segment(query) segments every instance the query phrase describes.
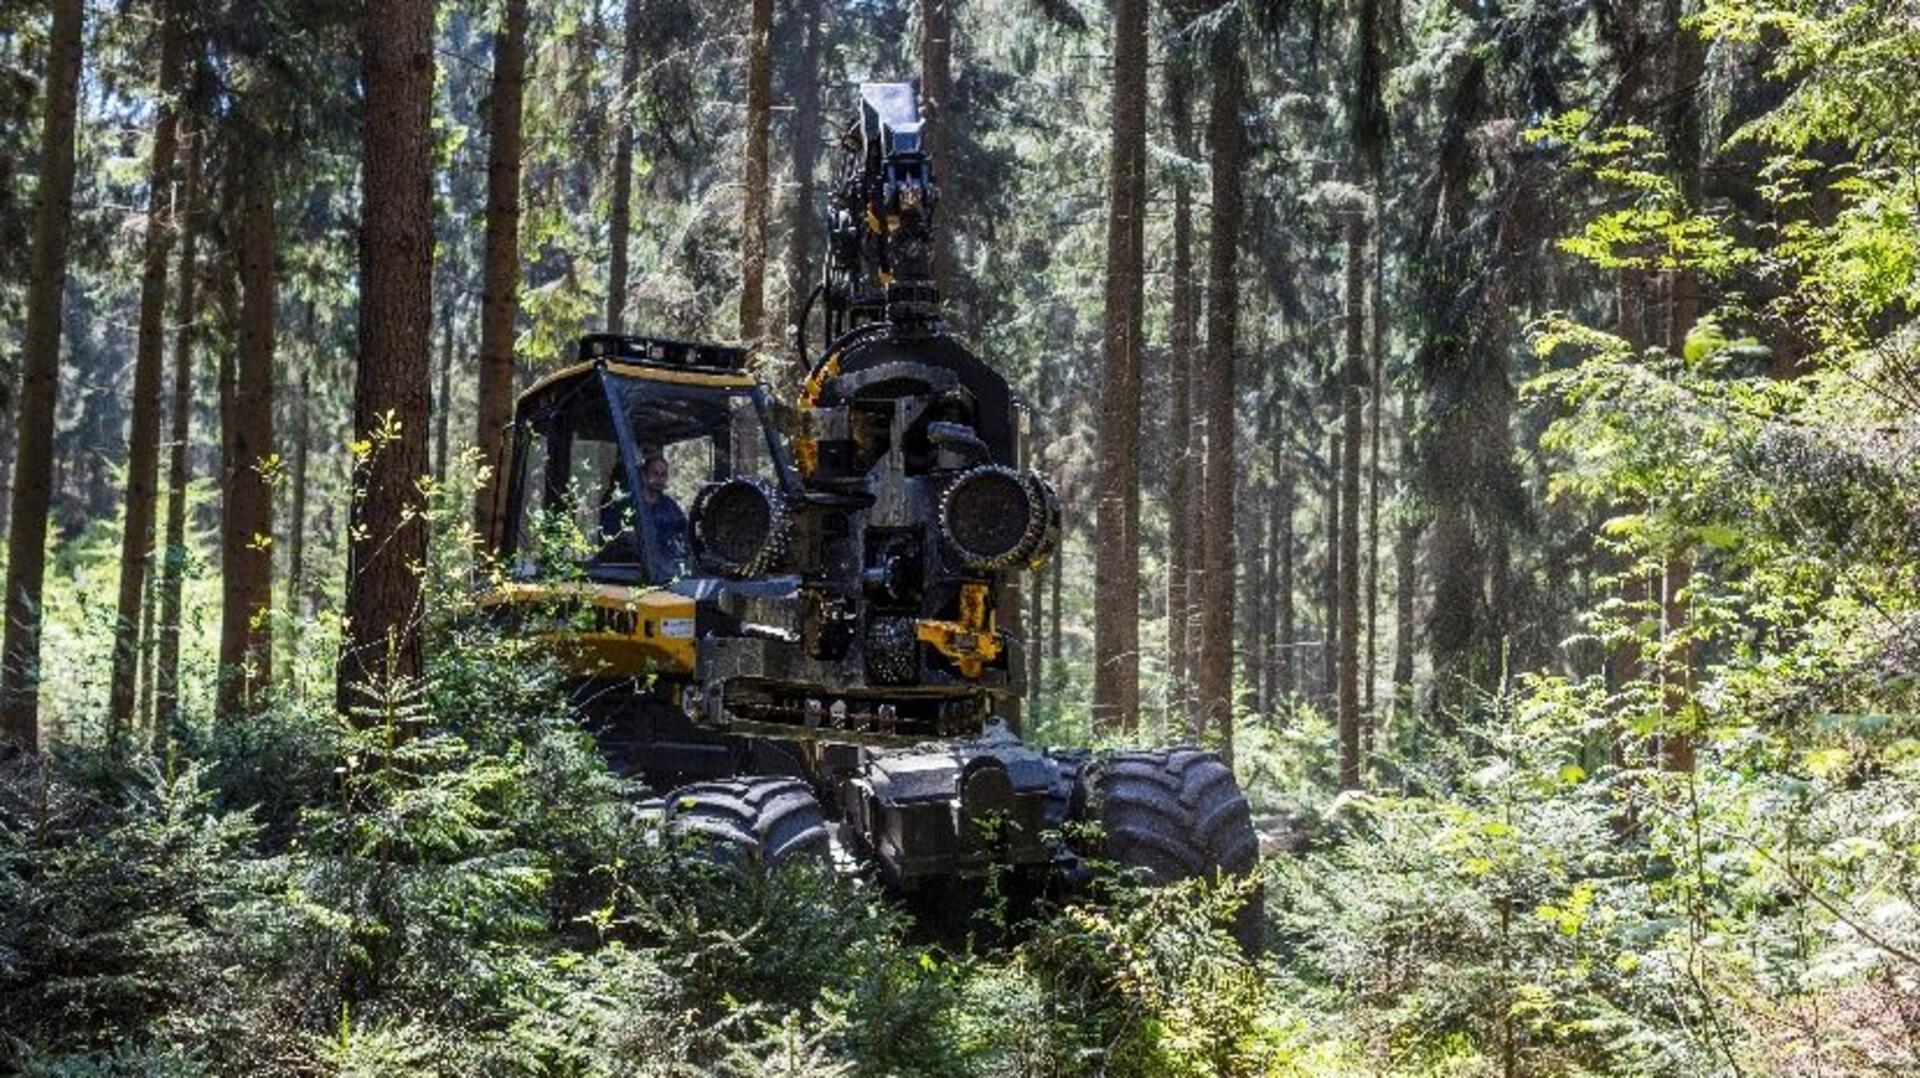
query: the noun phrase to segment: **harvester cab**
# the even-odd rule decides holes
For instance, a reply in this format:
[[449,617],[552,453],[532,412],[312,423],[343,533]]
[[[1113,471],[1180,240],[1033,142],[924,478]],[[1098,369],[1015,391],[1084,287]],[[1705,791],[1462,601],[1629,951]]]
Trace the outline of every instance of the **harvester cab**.
[[1089,758],[1084,752],[1046,753],[1024,745],[995,718],[1021,690],[1019,644],[1000,616],[1013,575],[1043,565],[1058,543],[1061,509],[1051,485],[1022,461],[1021,410],[1005,378],[945,330],[930,267],[938,192],[911,84],[869,84],[843,137],[841,177],[830,193],[826,264],[801,325],[818,305],[827,340],[817,357],[795,336],[808,372],[797,400],[781,405],[752,375],[745,350],[644,336],[588,335],[574,365],[542,379],[521,397],[514,425],[506,520],[497,550],[508,581],[482,600],[505,620],[555,641],[579,675],[581,709],[613,764],[665,790],[669,827],[706,837],[731,856],[769,864],[827,851],[831,835],[898,887],[982,874],[991,857],[1044,872],[1075,857],[1054,834],[1067,819],[1090,814],[1110,826],[1104,852],[1159,878],[1251,869],[1255,849],[1247,809],[1231,775],[1211,753],[1184,749]]

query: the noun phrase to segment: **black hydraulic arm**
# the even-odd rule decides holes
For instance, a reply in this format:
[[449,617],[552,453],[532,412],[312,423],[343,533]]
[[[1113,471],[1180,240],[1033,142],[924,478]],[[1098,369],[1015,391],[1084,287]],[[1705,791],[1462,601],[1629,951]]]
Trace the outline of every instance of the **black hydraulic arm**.
[[863,83],[859,117],[842,136],[842,173],[830,197],[826,265],[822,289],[828,340],[864,323],[883,319],[906,331],[931,329],[938,317],[940,298],[931,273],[933,218],[939,195],[931,161],[924,149],[916,83]]

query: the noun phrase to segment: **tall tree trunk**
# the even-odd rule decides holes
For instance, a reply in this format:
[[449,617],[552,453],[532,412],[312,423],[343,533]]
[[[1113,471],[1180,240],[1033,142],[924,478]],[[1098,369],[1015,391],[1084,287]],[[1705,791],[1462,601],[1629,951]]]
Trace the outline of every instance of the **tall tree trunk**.
[[[1191,720],[1195,715],[1193,690],[1193,585],[1197,512],[1202,478],[1195,427],[1194,385],[1202,380],[1197,377],[1196,331],[1198,290],[1194,287],[1192,190],[1185,167],[1175,176],[1170,326],[1170,434],[1172,441],[1168,507],[1167,618],[1169,685],[1168,713]],[[1189,48],[1170,49],[1166,70],[1166,106],[1176,152],[1185,160],[1196,158],[1191,111],[1192,79]]]
[[442,351],[433,403],[435,433],[434,442],[433,473],[438,487],[444,485],[447,479],[450,454],[450,418],[453,410],[452,383],[456,344],[453,313],[453,302],[449,299],[442,317]]
[[[1237,649],[1239,696],[1256,714],[1261,711],[1258,692],[1263,639],[1263,623],[1266,612],[1263,592],[1266,586],[1262,553],[1262,525],[1266,515],[1262,510],[1269,488],[1253,479],[1251,466],[1243,474],[1243,484],[1237,500],[1239,507],[1236,524],[1240,532],[1235,541],[1239,564],[1236,569],[1237,592],[1242,597],[1236,601],[1240,623]],[[1257,422],[1254,440],[1257,445],[1262,436]]]
[[[953,88],[951,68],[952,34],[951,0],[919,0],[920,22],[920,104],[926,150],[932,162],[934,180],[938,182],[944,170],[956,170],[959,164],[952,155],[953,125],[961,118],[951,111]],[[935,287],[951,309],[956,283],[950,228],[936,232],[930,254]],[[954,216],[950,211],[946,217],[950,222]]]
[[33,239],[30,252],[26,328],[21,369],[5,596],[4,646],[0,646],[0,752],[8,741],[24,752],[37,753],[41,609],[47,523],[52,489],[53,439],[59,372],[62,296],[66,279],[74,176],[75,115],[82,54],[83,3],[79,0],[55,0],[48,49],[46,101],[38,165]]
[[1383,478],[1383,405],[1385,393],[1385,332],[1387,309],[1384,293],[1386,217],[1377,179],[1371,201],[1373,226],[1370,334],[1369,466],[1366,577],[1366,651],[1363,678],[1365,729],[1363,733],[1363,749],[1371,753],[1380,718],[1376,697],[1378,662],[1379,587],[1381,551],[1380,518]]
[[[639,76],[640,53],[643,46],[641,0],[627,0],[625,7],[620,83],[616,99],[620,118],[612,176],[609,268],[606,325],[608,333],[625,333],[625,311],[628,288],[628,272],[635,136],[633,114]],[[524,0],[514,0],[521,8],[521,58],[517,62],[524,64]]]
[[1275,542],[1279,560],[1277,594],[1279,608],[1277,618],[1276,688],[1278,707],[1288,711],[1298,690],[1295,654],[1296,624],[1295,586],[1296,582],[1294,515],[1297,494],[1293,460],[1284,430],[1274,449],[1275,467],[1279,489]]
[[155,679],[154,754],[164,759],[182,734],[179,688],[182,586],[187,558],[185,527],[190,432],[193,397],[193,349],[197,311],[197,278],[196,251],[204,150],[198,138],[190,136],[182,143],[186,163],[177,206],[181,232],[175,314],[177,328],[172,373],[172,394],[169,443],[168,496],[163,556],[156,602],[159,640]]
[[308,502],[311,428],[311,373],[303,370],[300,377],[299,397],[294,406],[294,426],[290,483],[291,487],[288,554],[287,611],[293,624],[298,625],[306,615],[307,578],[306,557],[306,523]]
[[[1027,686],[1027,711],[1036,722],[1040,717],[1044,690],[1043,679],[1045,608],[1047,577],[1036,575],[1028,593],[1028,609],[1025,622],[1027,631],[1024,638]],[[1058,560],[1057,551],[1053,560]]]
[[1269,441],[1271,483],[1267,503],[1266,539],[1263,545],[1266,559],[1266,577],[1270,581],[1268,610],[1263,622],[1268,641],[1260,656],[1261,711],[1270,718],[1277,718],[1285,703],[1280,687],[1279,664],[1285,643],[1281,630],[1281,613],[1287,599],[1279,593],[1283,580],[1283,555],[1281,546],[1286,527],[1283,521],[1287,498],[1281,475],[1284,455],[1285,418],[1283,394],[1276,394],[1270,407],[1275,410],[1273,421],[1274,429]]
[[256,706],[255,690],[271,682],[271,643],[267,614],[271,609],[273,493],[263,466],[273,454],[273,387],[277,282],[274,265],[276,252],[275,192],[272,167],[256,161],[242,181],[239,263],[242,289],[238,347],[229,419],[222,437],[227,446],[222,521],[222,604],[219,715],[224,719],[236,718]]
[[1095,554],[1095,671],[1092,708],[1096,728],[1131,733],[1137,728],[1139,704],[1138,617],[1140,586],[1138,535],[1141,365],[1145,201],[1147,24],[1147,0],[1116,0],[1114,7],[1114,59],[1103,352],[1097,461],[1098,489]]
[[[814,270],[812,248],[813,235],[822,228],[815,204],[815,177],[821,137],[820,93],[820,0],[797,0],[795,14],[801,39],[801,63],[794,90],[791,160],[793,191],[789,205],[788,292],[787,325],[804,333],[800,324],[813,284]],[[806,364],[808,357],[800,356],[799,360]]]
[[1245,73],[1236,26],[1218,29],[1211,46],[1214,83],[1208,130],[1213,185],[1208,265],[1205,393],[1207,434],[1203,505],[1208,517],[1202,530],[1202,641],[1197,688],[1205,726],[1218,732],[1223,757],[1231,764],[1233,751],[1234,505],[1237,483],[1235,452],[1236,394],[1234,361],[1239,302],[1238,240],[1243,214],[1245,135],[1241,120]]
[[138,744],[141,737],[151,737],[155,700],[155,650],[157,573],[149,572],[141,606],[137,669],[138,677],[136,714],[133,724],[134,737]]
[[769,195],[769,128],[771,89],[771,50],[772,0],[751,0],[748,48],[746,118],[746,154],[741,251],[742,278],[739,311],[739,337],[751,346],[765,337],[765,283],[767,256],[767,226]]
[[[17,441],[17,425],[11,422],[0,428],[0,534],[9,531],[13,498],[13,482],[14,460]],[[0,393],[0,413],[14,419],[18,402]],[[11,392],[12,386],[0,386],[0,390]]]
[[1063,534],[1061,547],[1051,560],[1050,576],[1051,580],[1051,603],[1049,619],[1049,635],[1047,655],[1057,679],[1063,655],[1063,612],[1062,597],[1064,574],[1064,554],[1065,538]]
[[1346,249],[1345,344],[1341,390],[1343,435],[1340,548],[1338,572],[1339,625],[1337,714],[1340,746],[1340,788],[1357,789],[1361,784],[1362,717],[1360,687],[1360,533],[1361,465],[1365,432],[1363,412],[1368,383],[1365,345],[1367,224],[1363,209],[1351,207],[1345,216]]
[[[514,342],[520,280],[519,239],[522,129],[528,23],[526,0],[507,0],[504,21],[495,39],[492,89],[488,109],[489,136],[486,219],[477,411],[477,439],[483,468],[491,469],[476,495],[475,530],[484,546],[496,539],[507,492],[505,429],[512,418],[514,379]],[[625,231],[616,221],[616,236]]]
[[1479,444],[1489,432],[1481,410],[1490,364],[1476,361],[1493,356],[1492,349],[1474,338],[1474,321],[1453,299],[1473,271],[1461,246],[1468,219],[1475,157],[1469,136],[1486,108],[1487,63],[1477,58],[1465,66],[1445,106],[1450,117],[1417,229],[1421,247],[1415,260],[1422,275],[1419,307],[1427,319],[1417,360],[1420,383],[1429,405],[1421,423],[1424,496],[1432,515],[1428,550],[1433,586],[1428,614],[1427,643],[1432,665],[1429,705],[1440,729],[1447,732],[1470,700],[1468,688],[1486,672],[1475,667],[1486,638],[1486,560],[1472,523],[1472,511],[1501,480],[1484,472],[1483,462],[1491,455]]
[[356,466],[347,587],[348,647],[339,668],[338,698],[344,711],[360,686],[417,676],[422,668],[420,633],[421,580],[415,568],[427,560],[427,534],[419,483],[426,470],[433,243],[431,125],[434,75],[433,0],[389,0],[363,21],[362,50],[366,95],[361,187],[365,193],[360,260],[360,348],[354,395],[355,439],[373,446]]
[[[1668,158],[1675,172],[1678,187],[1689,206],[1698,205],[1701,187],[1699,110],[1695,107],[1705,60],[1705,41],[1699,33],[1681,26],[1683,6],[1680,0],[1664,0],[1662,18],[1670,60],[1665,66],[1669,81],[1662,120]],[[1692,578],[1692,552],[1682,546],[1668,551],[1663,571],[1663,659],[1661,670],[1666,727],[1661,738],[1660,765],[1671,771],[1690,772],[1695,768],[1696,754],[1693,732],[1680,726],[1692,694],[1693,648],[1683,640],[1689,618],[1688,588]],[[1687,338],[1705,303],[1705,282],[1698,273],[1683,269],[1665,273],[1666,315],[1663,335],[1669,355],[1684,356]]]
[[1395,578],[1395,644],[1393,678],[1394,706],[1406,716],[1415,713],[1414,679],[1416,635],[1417,561],[1419,526],[1411,505],[1416,463],[1414,453],[1415,391],[1409,387],[1401,393],[1397,442],[1400,522],[1396,530],[1394,548]]
[[1320,699],[1326,714],[1338,715],[1340,574],[1342,521],[1343,436],[1339,425],[1329,424],[1327,458],[1328,476],[1323,498],[1324,510],[1323,523],[1326,552],[1321,581],[1321,614],[1324,630],[1321,650]]
[[110,680],[108,741],[114,752],[122,749],[135,708],[141,622],[154,537],[168,261],[174,228],[172,207],[180,93],[186,30],[172,0],[158,0],[156,5],[161,27],[161,54],[149,184],[127,460],[127,481],[121,565]]

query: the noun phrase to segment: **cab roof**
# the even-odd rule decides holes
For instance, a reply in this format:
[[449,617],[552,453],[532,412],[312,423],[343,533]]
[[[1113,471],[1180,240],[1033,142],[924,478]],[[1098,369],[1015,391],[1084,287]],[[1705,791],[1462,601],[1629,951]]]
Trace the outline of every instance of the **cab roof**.
[[641,335],[591,334],[581,337],[576,347],[576,362],[541,376],[519,396],[524,400],[556,384],[577,378],[605,364],[610,371],[624,376],[682,384],[708,385],[723,388],[750,388],[758,383],[747,371],[750,354],[746,348]]

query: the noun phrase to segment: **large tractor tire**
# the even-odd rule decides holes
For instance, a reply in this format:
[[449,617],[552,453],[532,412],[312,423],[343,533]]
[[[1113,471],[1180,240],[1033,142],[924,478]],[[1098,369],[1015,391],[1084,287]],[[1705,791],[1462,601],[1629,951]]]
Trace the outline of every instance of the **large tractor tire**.
[[[1230,771],[1215,753],[1187,746],[1168,749],[1121,752],[1091,760],[1086,770],[1087,816],[1101,826],[1104,858],[1141,875],[1150,885],[1200,877],[1212,879],[1223,873],[1248,876],[1258,869],[1258,842],[1248,804]],[[1262,937],[1263,899],[1257,889],[1235,917],[1231,932],[1249,954],[1257,953]]]
[[1092,755],[1088,750],[1080,749],[1048,750],[1047,755],[1057,769],[1045,797],[1043,812],[1047,828],[1057,831],[1069,822],[1083,817],[1085,794],[1083,777]]
[[824,864],[830,863],[830,835],[824,812],[808,783],[791,777],[759,776],[696,783],[675,790],[666,800],[666,827],[669,838],[695,844],[700,855],[736,867],[756,867],[772,871],[799,860],[812,859]]

